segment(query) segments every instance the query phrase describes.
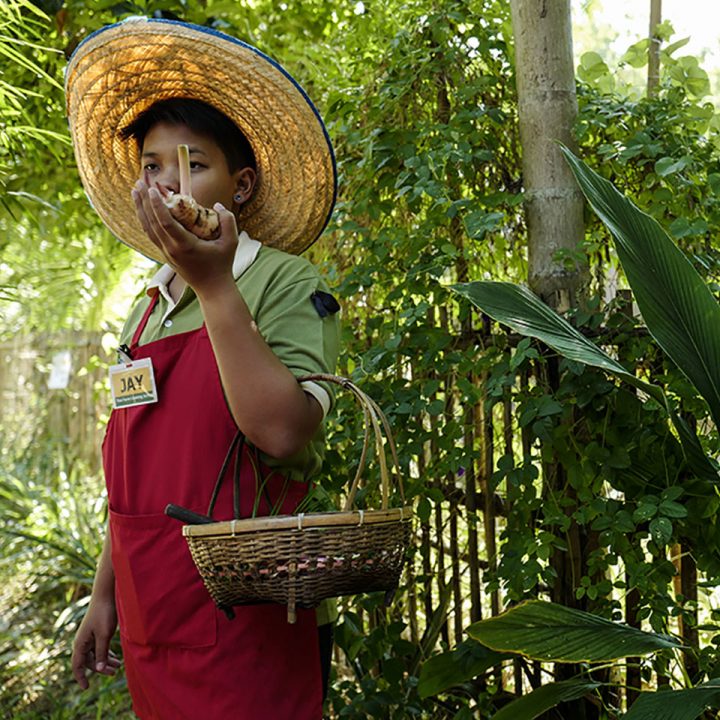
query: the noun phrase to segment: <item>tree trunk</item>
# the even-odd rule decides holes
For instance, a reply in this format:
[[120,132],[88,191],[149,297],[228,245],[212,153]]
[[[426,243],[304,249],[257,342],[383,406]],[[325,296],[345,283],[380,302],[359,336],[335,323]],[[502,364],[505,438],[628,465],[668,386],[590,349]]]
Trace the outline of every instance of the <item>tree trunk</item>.
[[[528,243],[528,278],[531,288],[550,306],[561,312],[575,304],[584,281],[583,262],[577,252],[584,235],[582,194],[560,150],[559,142],[574,150],[573,128],[577,114],[570,0],[510,0],[515,46],[515,65]],[[550,562],[557,575],[551,599],[571,607],[575,605],[574,585],[585,572],[575,524],[567,551],[555,553]],[[554,462],[543,466],[544,492],[556,494],[566,491],[564,468]],[[595,720],[599,717],[598,708],[580,699],[563,704],[563,715],[578,720]],[[548,363],[548,385],[555,391],[559,382],[557,363],[551,359]],[[556,664],[555,671],[556,680],[567,679],[578,671],[577,667]]]
[[[525,197],[525,209],[528,228],[529,282],[533,290],[556,309],[564,309],[573,303],[583,281],[583,275],[575,254],[584,234],[582,195],[572,174],[559,149],[558,141],[574,149],[572,130],[577,114],[577,105],[573,59],[570,0],[510,0],[516,55],[515,64]],[[556,257],[564,252],[566,263]]]
[[661,41],[657,34],[657,27],[662,21],[662,0],[651,0],[649,35],[650,42],[648,50],[648,63],[647,94],[649,98],[655,95],[659,84],[660,72],[660,51]]

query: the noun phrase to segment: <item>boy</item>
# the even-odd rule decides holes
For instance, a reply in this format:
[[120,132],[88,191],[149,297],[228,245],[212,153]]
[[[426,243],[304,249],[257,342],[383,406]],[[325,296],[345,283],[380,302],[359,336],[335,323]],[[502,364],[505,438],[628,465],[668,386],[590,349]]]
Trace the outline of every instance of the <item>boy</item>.
[[[120,663],[107,649],[118,621],[128,684],[136,714],[144,719],[317,719],[321,717],[322,689],[315,611],[299,611],[296,625],[287,624],[282,606],[264,605],[238,607],[233,621],[217,610],[198,576],[177,522],[162,514],[168,502],[205,514],[213,483],[238,429],[260,453],[271,502],[292,513],[321,462],[320,424],[331,403],[327,387],[314,383],[298,384],[296,376],[334,370],[338,341],[337,321],[317,300],[326,289],[310,264],[296,256],[322,232],[334,204],[336,179],[332,150],[320,118],[305,94],[281,68],[253,48],[212,30],[175,22],[134,19],[97,32],[76,49],[67,72],[68,113],[78,165],[88,195],[103,220],[120,239],[146,255],[166,263],[151,281],[147,296],[131,313],[124,331],[125,352],[139,368],[151,365],[157,399],[114,409],[102,449],[111,518],[86,617],[77,632],[72,669],[80,685],[87,687],[85,669],[111,675]],[[199,204],[214,208],[220,218],[220,238],[203,241],[172,219],[159,189],[179,192],[178,144],[189,145],[193,195]],[[241,474],[241,515],[249,515],[255,501],[255,479],[245,446]],[[215,519],[232,517],[232,492],[225,486],[217,501]]]

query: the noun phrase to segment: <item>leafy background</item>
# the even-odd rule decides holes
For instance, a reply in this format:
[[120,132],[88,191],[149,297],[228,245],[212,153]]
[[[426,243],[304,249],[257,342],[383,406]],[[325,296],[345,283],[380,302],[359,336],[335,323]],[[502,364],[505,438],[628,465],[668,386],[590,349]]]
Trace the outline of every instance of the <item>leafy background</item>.
[[[345,718],[487,718],[563,671],[535,657],[496,655],[465,633],[468,626],[527,599],[544,598],[646,631],[679,636],[687,650],[666,649],[594,672],[534,706],[552,717],[620,718],[642,688],[691,688],[718,676],[717,620],[713,592],[720,570],[717,492],[689,471],[661,407],[605,376],[496,326],[448,289],[451,284],[479,279],[526,280],[527,266],[512,38],[508,4],[499,0],[450,0],[355,4],[307,0],[302,3],[238,2],[4,0],[0,5],[0,52],[4,63],[0,94],[0,295],[3,403],[0,412],[0,707],[7,718],[131,717],[122,677],[96,683],[83,695],[70,683],[68,658],[74,630],[85,609],[106,517],[97,449],[108,410],[103,375],[120,322],[151,268],[114,240],[89,209],[76,174],[64,116],[63,67],[76,44],[92,30],[132,14],[175,17],[229,31],[256,45],[288,67],[322,109],[338,154],[341,194],[331,228],[312,254],[343,303],[344,351],[339,368],[381,404],[392,422],[418,515],[417,535],[403,583],[390,610],[374,595],[342,600],[328,715]],[[645,62],[641,45],[617,60],[600,49],[579,59],[577,139],[582,157],[667,228],[717,297],[718,253],[714,240],[720,220],[720,171],[715,108],[706,101],[710,82],[696,59],[682,54],[668,24],[665,28],[662,84],[656,97],[648,98],[621,79]],[[588,212],[585,244],[563,261],[590,270],[586,301],[567,318],[637,377],[658,383],[710,451],[718,439],[706,404],[648,335],[639,320],[606,228]],[[353,466],[360,446],[356,414],[347,398],[330,424],[326,490],[341,493],[345,468]],[[51,358],[69,349],[74,371],[67,389],[47,389]]]

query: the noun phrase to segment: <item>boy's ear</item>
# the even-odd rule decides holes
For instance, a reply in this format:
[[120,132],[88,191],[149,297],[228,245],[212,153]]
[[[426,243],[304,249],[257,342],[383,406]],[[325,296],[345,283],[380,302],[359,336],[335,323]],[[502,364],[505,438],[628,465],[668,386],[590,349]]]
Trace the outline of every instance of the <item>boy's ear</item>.
[[256,182],[257,176],[255,170],[249,166],[237,171],[235,175],[236,180],[233,198],[238,205],[241,205],[249,200],[252,195]]

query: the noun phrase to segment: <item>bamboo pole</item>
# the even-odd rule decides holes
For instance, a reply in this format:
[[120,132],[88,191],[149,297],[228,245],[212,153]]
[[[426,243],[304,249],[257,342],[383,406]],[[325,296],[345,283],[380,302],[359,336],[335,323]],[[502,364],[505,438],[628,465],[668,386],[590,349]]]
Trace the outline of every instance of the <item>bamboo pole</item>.
[[684,551],[681,556],[681,582],[683,601],[683,613],[680,617],[680,631],[684,644],[689,648],[684,653],[684,662],[687,674],[694,683],[699,673],[698,659],[693,648],[699,648],[697,600],[698,602],[697,567],[695,561],[689,551]]
[[454,614],[454,620],[453,627],[455,644],[459,643],[463,638],[464,630],[463,601],[461,587],[459,560],[458,535],[458,506],[455,504],[450,507],[450,535],[452,566],[452,583]]
[[[626,660],[626,701],[628,709],[639,696],[642,686],[642,681],[640,669],[640,657],[628,657]],[[625,598],[625,622],[631,627],[639,629],[642,627],[638,616],[640,603],[640,594],[637,588],[630,586],[631,579],[626,571],[625,578],[626,586],[630,588],[627,592]]]
[[661,40],[657,33],[657,28],[662,21],[662,0],[651,0],[649,31],[648,64],[647,89],[647,97],[655,97],[659,85],[660,75],[660,54]]
[[[503,412],[502,414],[504,454],[513,458],[513,465],[515,465],[513,442],[513,406],[511,394],[506,392],[502,402]],[[523,695],[523,678],[521,658],[517,657],[513,659],[513,673],[514,689],[515,695],[519,696]],[[510,499],[510,480],[506,479],[505,490],[508,516],[512,511],[512,503]]]
[[[480,484],[483,500],[483,524],[485,548],[488,565],[491,574],[495,572],[497,556],[496,535],[496,518],[494,508],[494,489],[492,485],[492,476],[494,469],[494,435],[492,407],[486,409],[485,404],[487,400],[486,395],[476,407],[477,411],[476,434],[481,439],[480,466]],[[496,589],[490,594],[492,616],[498,615],[500,611],[499,602],[499,593]],[[485,385],[488,376],[484,376],[480,382],[481,387]]]

